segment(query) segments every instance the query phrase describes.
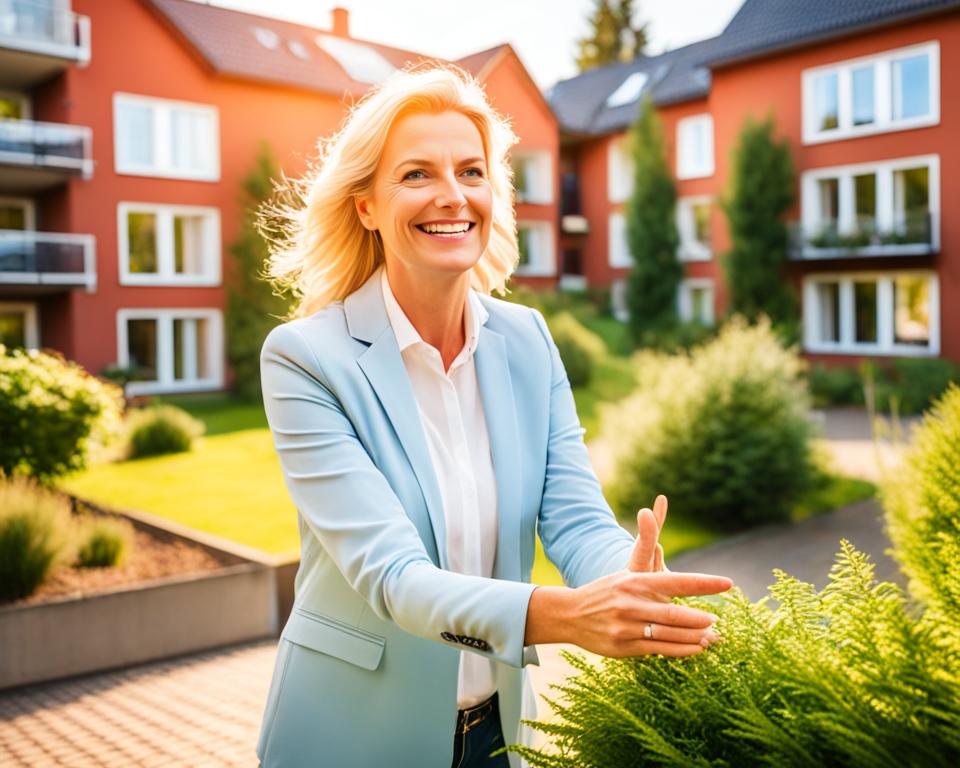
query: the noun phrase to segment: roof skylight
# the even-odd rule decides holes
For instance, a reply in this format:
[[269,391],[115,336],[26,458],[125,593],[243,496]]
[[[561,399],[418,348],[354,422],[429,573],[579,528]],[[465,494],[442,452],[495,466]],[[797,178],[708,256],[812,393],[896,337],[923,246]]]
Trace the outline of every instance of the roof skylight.
[[316,36],[315,41],[318,46],[332,56],[354,81],[367,83],[378,83],[386,79],[395,72],[396,68],[373,48],[337,37],[322,34]]
[[270,50],[275,50],[279,44],[279,36],[273,31],[264,27],[254,26],[250,28],[258,43]]
[[634,72],[627,77],[623,82],[607,99],[606,106],[611,108],[625,105],[636,101],[640,96],[648,80],[648,74],[641,72]]
[[310,59],[310,54],[308,49],[299,40],[291,40],[287,43],[289,51],[296,57],[305,61]]

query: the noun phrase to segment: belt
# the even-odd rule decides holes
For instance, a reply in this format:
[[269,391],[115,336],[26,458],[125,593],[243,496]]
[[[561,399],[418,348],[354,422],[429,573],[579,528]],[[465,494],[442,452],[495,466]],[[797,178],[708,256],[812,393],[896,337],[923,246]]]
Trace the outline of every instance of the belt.
[[455,732],[456,735],[463,734],[474,728],[480,724],[496,710],[497,706],[497,691],[489,699],[474,706],[464,709],[458,710],[458,714]]

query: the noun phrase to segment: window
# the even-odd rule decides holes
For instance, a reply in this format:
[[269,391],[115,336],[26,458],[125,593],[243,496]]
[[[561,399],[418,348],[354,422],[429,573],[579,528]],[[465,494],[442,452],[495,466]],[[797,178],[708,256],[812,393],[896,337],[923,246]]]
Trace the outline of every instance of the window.
[[860,273],[814,276],[805,277],[803,315],[805,348],[812,352],[823,352],[910,355],[939,355],[939,296],[937,275],[930,272],[893,272],[889,273]]
[[677,314],[683,322],[693,322],[705,325],[714,325],[714,292],[713,281],[708,278],[689,278],[681,281],[678,289],[677,306]]
[[610,266],[616,268],[632,268],[633,260],[629,250],[626,235],[626,224],[624,214],[620,212],[616,212],[610,215],[608,234],[608,257]]
[[118,208],[119,251],[120,257],[120,283],[126,285],[219,285],[221,277],[220,227],[219,214],[217,208],[177,206],[165,206],[135,203],[119,203]]
[[687,179],[713,176],[714,170],[713,120],[711,115],[706,114],[680,119],[677,125],[677,175],[679,179]]
[[220,173],[218,124],[218,115],[215,107],[118,93],[114,95],[115,166],[117,173],[123,174],[217,181]]
[[30,99],[26,96],[20,93],[8,91],[0,91],[0,119],[26,120],[31,118]]
[[34,349],[39,347],[39,333],[36,304],[31,303],[9,302],[0,302],[0,344],[8,348],[27,348]]
[[34,201],[28,198],[0,197],[0,230],[35,231],[35,206]]
[[712,255],[711,232],[711,220],[712,200],[709,196],[678,197],[676,211],[676,223],[680,241],[678,248],[678,258],[683,261],[709,260]]
[[803,103],[803,137],[806,144],[849,138],[861,135],[939,124],[939,42],[930,42],[803,71],[802,77]]
[[516,273],[518,275],[552,275],[556,273],[553,227],[552,222],[518,221],[518,245],[520,253],[520,259]]
[[511,156],[511,162],[514,172],[514,185],[517,203],[544,204],[549,204],[553,202],[553,178],[549,151],[517,152],[516,153]]
[[879,255],[924,255],[939,249],[939,157],[931,155],[882,162],[809,171],[803,174],[801,182],[802,206],[803,256],[809,258],[869,251]]
[[606,100],[606,107],[612,108],[632,103],[638,100],[648,79],[648,74],[641,72],[636,72],[629,75],[622,83]]
[[617,203],[626,201],[632,195],[634,171],[633,162],[628,152],[625,138],[621,136],[610,141],[608,145],[608,198],[610,202]]
[[218,389],[223,387],[223,335],[221,313],[215,309],[124,309],[118,311],[117,329],[118,347],[118,366],[132,369],[132,376],[127,386],[129,395]]

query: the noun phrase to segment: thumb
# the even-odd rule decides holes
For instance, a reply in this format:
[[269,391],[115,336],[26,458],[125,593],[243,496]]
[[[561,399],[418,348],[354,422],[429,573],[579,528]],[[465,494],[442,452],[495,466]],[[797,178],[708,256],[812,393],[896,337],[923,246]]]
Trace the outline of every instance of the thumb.
[[658,526],[652,511],[646,507],[638,511],[638,535],[628,565],[628,570],[639,572],[649,572],[652,567],[658,536]]

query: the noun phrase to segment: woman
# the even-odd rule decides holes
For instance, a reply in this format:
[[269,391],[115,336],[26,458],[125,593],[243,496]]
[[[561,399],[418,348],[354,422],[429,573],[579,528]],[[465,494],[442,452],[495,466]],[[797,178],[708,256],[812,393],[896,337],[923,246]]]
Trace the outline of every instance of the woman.
[[[299,295],[298,318],[271,331],[260,356],[265,407],[289,492],[297,507],[302,546],[293,612],[283,631],[257,752],[264,766],[404,767],[507,766],[507,754],[488,759],[490,752],[519,738],[519,719],[536,716],[523,665],[537,662],[535,643],[568,642],[607,656],[698,653],[718,638],[711,627],[717,617],[670,602],[672,595],[716,593],[731,586],[726,578],[664,572],[657,538],[666,504],[640,512],[637,542],[616,523],[589,463],[564,366],[539,312],[490,297],[493,288],[500,290],[518,261],[508,151],[517,138],[487,102],[479,85],[461,70],[433,65],[401,72],[355,105],[338,134],[323,144],[318,170],[302,184],[303,205],[288,212],[292,227],[272,255],[271,275]],[[539,587],[529,584],[537,531],[567,587]]]

